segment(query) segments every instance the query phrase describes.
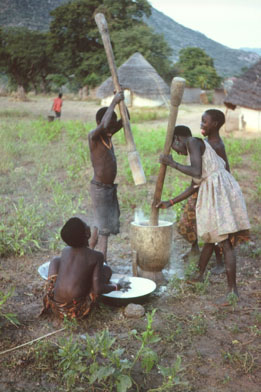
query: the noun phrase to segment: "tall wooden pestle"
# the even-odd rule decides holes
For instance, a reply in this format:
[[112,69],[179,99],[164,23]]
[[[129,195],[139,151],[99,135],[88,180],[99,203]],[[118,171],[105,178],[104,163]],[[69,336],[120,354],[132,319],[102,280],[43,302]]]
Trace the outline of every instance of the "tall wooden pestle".
[[[170,154],[174,131],[175,126],[178,112],[178,108],[181,102],[185,86],[185,79],[179,77],[175,77],[172,81],[171,86],[170,112],[169,114],[167,131],[163,153],[166,155]],[[150,218],[150,226],[158,226],[158,221],[159,209],[155,207],[161,200],[162,193],[164,182],[167,166],[161,163],[156,183]]]
[[[132,174],[135,185],[145,184],[146,180],[145,176],[140,159],[140,157],[135,144],[131,129],[126,107],[124,101],[119,102],[119,107],[124,129],[125,137],[127,145],[128,151],[128,159]],[[95,20],[102,38],[112,78],[115,90],[118,92],[122,90],[119,80],[110,39],[107,23],[104,14],[98,12],[95,16]]]

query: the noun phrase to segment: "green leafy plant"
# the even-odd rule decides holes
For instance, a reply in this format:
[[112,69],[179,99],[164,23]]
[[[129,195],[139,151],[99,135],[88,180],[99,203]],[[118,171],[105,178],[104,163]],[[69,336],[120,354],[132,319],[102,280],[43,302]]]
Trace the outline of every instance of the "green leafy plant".
[[5,312],[3,309],[4,305],[7,301],[13,294],[14,290],[14,288],[13,288],[6,293],[6,294],[1,291],[0,292],[0,317],[4,318],[14,325],[16,326],[20,324],[20,323],[17,318],[16,314],[12,313]]
[[11,214],[8,214],[6,220],[0,224],[0,254],[7,255],[12,253],[20,255],[20,256],[35,249],[40,249],[40,240],[44,226],[44,222],[39,213],[39,204],[37,209],[36,205],[31,205],[25,204],[24,198],[20,198],[17,203],[14,203],[11,208]]
[[185,387],[188,386],[188,382],[182,380],[182,379],[181,375],[184,369],[181,366],[182,361],[180,356],[178,354],[176,360],[174,363],[171,367],[167,367],[159,366],[158,367],[160,373],[163,377],[163,382],[161,386],[157,388],[149,389],[149,391],[147,392],[164,392],[171,391],[175,390],[172,388],[176,387],[181,386]]
[[[50,363],[50,366],[55,369],[61,375],[67,391],[75,390],[79,387],[86,387],[86,385],[93,390],[102,390],[110,391],[125,392],[134,387],[138,392],[139,388],[134,377],[138,363],[148,376],[152,370],[156,365],[163,379],[162,389],[155,389],[161,391],[169,391],[171,386],[183,384],[180,377],[183,369],[181,367],[181,359],[178,355],[176,362],[169,368],[160,366],[158,363],[159,359],[152,347],[162,339],[155,333],[152,327],[153,317],[156,311],[155,308],[151,313],[147,313],[147,326],[144,332],[139,333],[135,330],[131,331],[129,336],[130,340],[133,336],[140,345],[134,356],[127,355],[124,348],[117,346],[116,338],[111,336],[108,330],[106,329],[92,336],[86,334],[75,338],[71,332],[69,338],[65,337],[60,338],[57,344],[49,343],[39,343],[36,348],[35,353],[38,362],[38,366],[41,367],[41,362]],[[65,323],[69,323],[69,329],[74,326],[68,321]],[[45,364],[42,369],[47,369]]]
[[198,258],[195,256],[190,256],[186,265],[184,273],[186,279],[188,279],[192,277],[196,273],[197,269],[197,264]]
[[207,324],[206,319],[204,313],[200,312],[199,313],[192,315],[190,325],[190,331],[192,334],[199,335],[203,335],[206,333],[207,329]]
[[209,281],[210,271],[208,271],[203,281],[204,282],[196,282],[194,286],[195,288],[195,292],[202,295],[206,293],[209,286]]
[[184,279],[182,279],[174,275],[168,284],[168,290],[170,294],[178,298],[182,297],[186,292],[187,287],[185,282]]
[[234,292],[230,292],[227,297],[229,305],[232,307],[233,311],[235,310],[238,303],[238,297]]
[[62,376],[65,381],[66,387],[68,391],[74,386],[77,380],[81,381],[84,377],[84,373],[87,372],[87,365],[82,361],[83,357],[82,351],[77,341],[73,341],[72,334],[69,339],[65,338],[59,342],[58,358],[60,359],[58,366],[58,368],[62,370]]
[[141,345],[133,361],[132,368],[138,360],[141,359],[141,365],[143,369],[148,373],[157,362],[158,360],[157,354],[148,346],[151,344],[155,344],[161,340],[159,336],[157,336],[152,328],[153,317],[157,309],[154,309],[151,313],[147,313],[147,329],[139,337],[136,330],[133,330],[132,333],[141,343]]

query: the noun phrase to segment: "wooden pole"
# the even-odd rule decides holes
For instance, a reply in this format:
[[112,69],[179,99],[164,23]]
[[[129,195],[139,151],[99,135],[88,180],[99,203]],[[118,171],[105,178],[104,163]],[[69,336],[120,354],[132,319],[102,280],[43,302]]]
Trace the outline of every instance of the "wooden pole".
[[[134,181],[135,185],[145,184],[146,180],[145,175],[143,170],[138,152],[137,152],[130,125],[126,107],[124,101],[119,102],[119,107],[124,129],[125,137],[127,145],[128,151],[128,158]],[[102,38],[112,78],[115,90],[118,92],[122,90],[120,85],[112,48],[108,28],[107,23],[105,17],[102,13],[97,13],[95,16],[95,20]]]
[[12,348],[8,349],[4,351],[0,352],[0,355],[2,355],[13,351],[19,349],[35,342],[43,339],[50,336],[60,332],[66,329],[65,327],[64,327],[60,329],[47,334],[37,338],[25,343]]
[[[165,143],[163,152],[167,156],[170,152],[173,139],[174,131],[175,126],[178,112],[178,108],[181,102],[185,86],[185,79],[179,77],[175,77],[172,81],[171,86],[171,92],[170,111],[168,121],[168,125]],[[158,221],[159,209],[154,206],[161,201],[161,198],[164,182],[167,166],[163,164],[160,165],[159,173],[157,178],[152,206],[150,220],[150,225],[154,226],[158,226]]]

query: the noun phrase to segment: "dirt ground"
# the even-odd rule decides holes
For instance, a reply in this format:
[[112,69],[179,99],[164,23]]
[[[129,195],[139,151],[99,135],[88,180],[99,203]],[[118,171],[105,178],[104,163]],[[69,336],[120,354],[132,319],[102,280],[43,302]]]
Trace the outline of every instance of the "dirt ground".
[[[182,257],[190,246],[179,236],[174,226],[173,247],[171,261],[165,272],[166,281],[149,298],[143,305],[147,313],[157,308],[154,318],[153,329],[162,338],[155,348],[163,366],[168,366],[173,363],[177,355],[182,357],[183,377],[188,383],[188,387],[173,387],[173,391],[214,392],[259,392],[261,383],[261,303],[260,271],[261,247],[260,230],[261,202],[252,204],[251,193],[247,191],[253,184],[254,179],[245,156],[246,166],[238,171],[238,175],[242,174],[241,186],[246,198],[250,220],[255,229],[249,244],[237,249],[237,277],[240,296],[239,302],[234,306],[221,306],[216,302],[226,291],[226,275],[209,275],[210,284],[205,293],[195,292],[194,288],[184,282],[178,291],[167,287],[167,281],[171,279],[174,270],[178,270],[181,275],[187,266]],[[0,332],[0,391],[13,392],[57,391],[64,390],[54,371],[35,362],[34,349],[35,343],[5,354],[2,352],[57,330],[64,326],[52,317],[37,318],[41,308],[44,282],[37,272],[37,268],[44,262],[52,258],[54,253],[37,253],[32,256],[2,258],[0,270],[0,291],[15,287],[15,293],[8,301],[7,310],[16,314],[21,324],[18,328],[1,319]],[[76,334],[87,333],[91,335],[107,327],[121,347],[125,347],[129,356],[135,351],[135,345],[128,338],[128,332],[134,329],[142,332],[146,327],[146,317],[138,319],[127,319],[124,315],[124,307],[112,307],[99,300],[89,317],[78,323]],[[129,238],[130,223],[133,219],[132,212],[123,212],[121,232],[118,236],[112,236],[109,241],[108,262],[116,273],[131,274],[132,253]],[[65,99],[62,116],[64,120],[72,120],[93,121],[99,103],[92,102],[82,102]],[[35,115],[47,115],[53,99],[31,97],[29,102],[17,102],[11,99],[0,98],[1,110],[12,109],[29,112]],[[198,130],[201,113],[208,107],[197,104],[189,107],[181,106],[178,122],[190,126],[192,130]],[[146,391],[159,385],[159,376],[157,370],[153,370],[147,378],[141,371],[135,376],[141,391]],[[54,342],[66,332],[62,331],[46,339]],[[167,121],[152,123],[154,127],[158,125],[166,125]],[[212,259],[210,267],[216,264]]]

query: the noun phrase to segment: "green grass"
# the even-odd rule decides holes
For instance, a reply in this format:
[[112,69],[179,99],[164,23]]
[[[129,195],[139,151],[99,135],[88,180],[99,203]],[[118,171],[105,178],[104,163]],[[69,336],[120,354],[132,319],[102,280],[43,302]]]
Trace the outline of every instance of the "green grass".
[[169,112],[168,108],[164,107],[160,108],[145,108],[147,109],[141,108],[136,108],[130,109],[130,113],[131,121],[133,124],[138,123],[142,123],[142,122],[159,120],[168,118]]
[[[31,119],[24,113],[1,111],[2,120],[0,124],[0,158],[0,217],[1,221],[0,232],[0,254],[16,254],[20,255],[32,252],[38,249],[54,249],[60,246],[59,230],[64,221],[76,213],[88,213],[90,202],[88,191],[88,185],[93,173],[91,164],[87,137],[90,130],[95,126],[93,122],[86,124],[80,121],[57,121],[49,123],[43,119]],[[118,165],[119,198],[122,212],[134,214],[134,208],[140,208],[149,216],[154,190],[154,186],[160,165],[159,156],[163,149],[166,132],[164,127],[154,129],[150,126],[141,130],[138,125],[133,125],[132,130],[147,180],[147,184],[139,187],[134,186],[131,172],[129,167],[127,150],[123,130],[114,136],[114,142]],[[243,155],[249,156],[248,164],[253,166],[255,170],[260,170],[259,153],[261,145],[260,140],[248,140],[228,138],[224,140],[232,170],[243,167]],[[167,200],[177,195],[190,184],[189,178],[168,167],[163,190],[162,200]],[[158,116],[162,119],[166,114],[166,109],[134,110],[132,116],[137,115],[137,122],[143,116],[144,122]],[[182,203],[174,206],[171,210],[173,220],[178,219],[182,208]],[[255,187],[257,198],[261,193],[261,177],[257,176]],[[179,156],[177,160],[182,163],[186,163],[185,158]]]
[[0,118],[8,118],[13,119],[14,117],[17,118],[26,118],[30,117],[30,113],[26,111],[22,111],[6,109],[7,110],[0,110]]

